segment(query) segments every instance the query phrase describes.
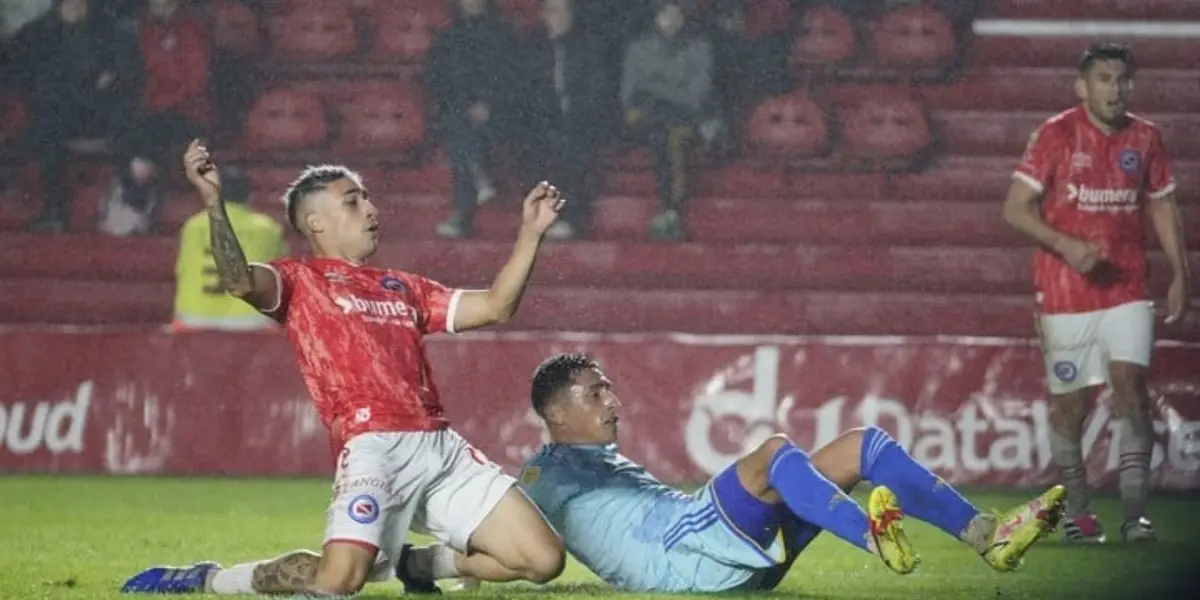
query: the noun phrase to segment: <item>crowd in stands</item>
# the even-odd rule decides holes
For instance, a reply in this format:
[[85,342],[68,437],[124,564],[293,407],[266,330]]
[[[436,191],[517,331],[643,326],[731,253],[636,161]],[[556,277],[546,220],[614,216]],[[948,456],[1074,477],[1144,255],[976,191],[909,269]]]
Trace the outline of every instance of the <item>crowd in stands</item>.
[[[375,0],[371,10],[388,14],[434,8],[446,16],[415,60],[428,135],[444,155],[451,177],[452,211],[435,231],[445,238],[470,237],[478,207],[498,195],[497,153],[511,156],[522,188],[550,178],[570,197],[568,212],[547,235],[558,240],[586,235],[594,198],[594,167],[599,150],[611,144],[645,145],[653,157],[659,211],[648,226],[651,240],[682,240],[694,158],[700,152],[721,161],[737,155],[748,106],[795,87],[794,43],[805,27],[804,15],[830,4],[853,19],[866,19],[914,0],[771,0],[775,13],[756,5],[756,22],[749,22],[748,0]],[[0,88],[24,96],[28,122],[17,139],[2,140],[0,179],[9,180],[15,167],[37,164],[44,209],[29,229],[46,233],[67,231],[71,192],[66,170],[72,153],[93,153],[110,162],[115,178],[102,206],[99,230],[118,235],[149,233],[155,208],[175,178],[177,157],[190,139],[200,137],[255,148],[251,102],[266,102],[261,85],[270,79],[255,43],[238,38],[240,26],[255,38],[280,14],[342,14],[352,0],[3,0],[0,4]],[[287,28],[272,33],[274,60],[290,52],[303,61],[306,36],[354,38],[336,26],[325,30]],[[376,43],[405,44],[401,31],[389,40],[388,19],[380,19],[374,34]],[[354,147],[345,155],[329,155],[323,160],[354,162]],[[969,12],[968,3],[948,3],[948,14]],[[345,38],[346,53],[360,42]]]

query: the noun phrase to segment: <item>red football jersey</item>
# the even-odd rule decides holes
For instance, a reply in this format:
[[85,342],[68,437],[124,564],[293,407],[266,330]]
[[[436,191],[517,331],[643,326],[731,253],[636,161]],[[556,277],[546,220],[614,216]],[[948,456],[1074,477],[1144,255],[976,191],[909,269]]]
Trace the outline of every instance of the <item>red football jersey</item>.
[[351,437],[367,431],[423,431],[440,429],[448,426],[423,342],[424,335],[441,332],[453,333],[453,318],[460,292],[425,278],[394,270],[352,265],[341,260],[314,258],[283,258],[266,265],[276,273],[280,292],[278,308],[266,312],[284,325],[296,355],[302,375],[336,451]]
[[1160,131],[1154,124],[1131,114],[1129,126],[1108,135],[1091,121],[1081,105],[1045,121],[1033,135],[1014,177],[1042,192],[1041,214],[1050,226],[1067,235],[1099,245],[1105,262],[1088,276],[1080,274],[1055,253],[1039,247],[1034,258],[1034,279],[1040,310],[1045,313],[1074,313],[1100,310],[1148,297],[1144,212],[1145,198],[1157,198],[1175,191],[1170,159],[1162,143]]

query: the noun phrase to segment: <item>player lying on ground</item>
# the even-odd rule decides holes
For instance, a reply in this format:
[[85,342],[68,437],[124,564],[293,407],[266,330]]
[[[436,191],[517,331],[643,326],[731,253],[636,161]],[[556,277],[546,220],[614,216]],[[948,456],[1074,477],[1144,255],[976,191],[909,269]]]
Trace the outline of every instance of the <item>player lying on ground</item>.
[[1050,392],[1051,453],[1069,492],[1063,536],[1072,542],[1103,542],[1106,534],[1088,508],[1089,494],[1082,446],[1083,426],[1090,410],[1088,393],[1093,386],[1110,384],[1120,454],[1119,485],[1123,509],[1122,538],[1139,541],[1156,539],[1146,509],[1154,433],[1151,401],[1146,383],[1154,339],[1154,316],[1147,283],[1145,219],[1148,214],[1174,274],[1167,294],[1168,323],[1182,323],[1188,310],[1189,272],[1182,223],[1175,200],[1175,179],[1159,129],[1152,123],[1127,112],[1135,70],[1133,53],[1123,45],[1101,44],[1088,48],[1080,63],[1074,88],[1082,103],[1046,121],[1033,133],[1004,204],[1005,221],[1039,244],[1033,267],[1039,314],[1037,322]]
[[[307,169],[286,193],[289,221],[308,241],[313,257],[277,260],[268,265],[248,265],[221,202],[219,175],[204,148],[193,142],[183,159],[187,175],[202,197],[209,214],[213,255],[223,287],[285,325],[303,376],[339,458],[322,554],[298,550],[275,559],[221,568],[211,562],[184,568],[153,567],[128,580],[123,592],[180,593],[190,592],[334,595],[354,594],[368,581],[386,580],[394,574],[411,590],[433,591],[432,577],[460,575],[489,581],[548,581],[560,574],[566,558],[561,540],[514,481],[449,428],[421,339],[428,334],[469,330],[505,321],[516,311],[546,229],[553,223],[564,202],[552,186],[540,184],[524,200],[522,224],[512,256],[487,291],[452,290],[418,275],[364,265],[380,244],[378,214],[359,176],[340,165]],[[404,543],[411,528],[447,542],[443,545],[413,550]]]
[[[520,478],[522,485],[562,535],[571,554],[612,585],[630,591],[697,592],[774,589],[798,555],[822,529],[878,557],[889,568],[901,574],[914,570],[919,557],[907,540],[899,522],[904,513],[930,523],[962,541],[997,571],[1012,571],[1032,544],[1056,525],[1066,491],[1061,485],[1000,516],[981,512],[946,483],[918,463],[881,428],[851,429],[810,456],[781,435],[773,436],[717,476],[695,494],[685,494],[664,485],[616,450],[620,401],[599,365],[583,354],[553,356],[537,368],[532,381],[532,405],[546,423],[552,440],[527,462]],[[864,479],[875,484],[865,510],[846,493]]]

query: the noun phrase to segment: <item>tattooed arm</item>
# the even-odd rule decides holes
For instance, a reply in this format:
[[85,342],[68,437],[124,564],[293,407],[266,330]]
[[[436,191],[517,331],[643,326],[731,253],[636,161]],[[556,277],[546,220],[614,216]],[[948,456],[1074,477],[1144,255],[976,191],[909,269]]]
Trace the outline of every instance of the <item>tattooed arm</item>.
[[196,141],[192,141],[183,159],[186,176],[200,194],[205,204],[210,224],[210,245],[221,287],[231,294],[244,300],[265,313],[278,309],[280,294],[279,283],[274,273],[267,268],[249,265],[230,221],[221,196],[221,185],[219,173],[211,161],[208,151]]

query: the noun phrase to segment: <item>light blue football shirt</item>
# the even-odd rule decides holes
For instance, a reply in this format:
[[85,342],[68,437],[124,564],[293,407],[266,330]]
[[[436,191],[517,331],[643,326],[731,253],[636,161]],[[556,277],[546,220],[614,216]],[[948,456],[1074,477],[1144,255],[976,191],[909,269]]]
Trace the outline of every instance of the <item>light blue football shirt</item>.
[[520,484],[560,534],[571,554],[606,582],[623,590],[676,592],[728,590],[750,579],[757,571],[748,566],[763,559],[746,550],[746,566],[717,563],[716,554],[704,552],[704,547],[713,544],[721,546],[742,545],[726,528],[705,489],[696,495],[686,494],[661,483],[640,465],[619,454],[615,445],[575,445],[547,444],[528,460],[521,473]]

